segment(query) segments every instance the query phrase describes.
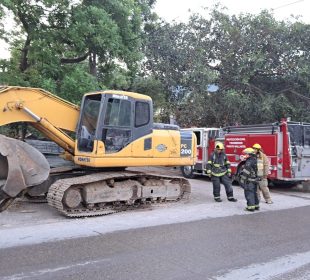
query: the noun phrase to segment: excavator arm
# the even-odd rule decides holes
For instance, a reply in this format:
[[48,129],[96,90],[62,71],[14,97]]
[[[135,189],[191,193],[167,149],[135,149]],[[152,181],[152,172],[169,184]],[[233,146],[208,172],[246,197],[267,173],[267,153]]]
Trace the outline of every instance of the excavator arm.
[[[33,126],[59,145],[72,155],[74,151],[75,142],[71,137],[66,134],[64,130],[71,131],[75,131],[76,126],[79,116],[79,107],[56,96],[44,90],[35,88],[11,87],[2,87],[0,90],[0,126],[17,122],[26,122]],[[37,187],[45,183],[49,176],[50,168],[46,158],[37,150],[24,142],[0,135],[0,211],[5,210],[13,199],[26,191],[26,189],[36,186]]]

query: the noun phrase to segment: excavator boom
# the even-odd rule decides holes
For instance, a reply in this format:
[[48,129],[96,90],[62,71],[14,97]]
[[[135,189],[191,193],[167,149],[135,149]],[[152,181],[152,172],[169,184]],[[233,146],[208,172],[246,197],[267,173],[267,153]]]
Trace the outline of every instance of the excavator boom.
[[38,116],[43,116],[51,122],[54,126],[67,131],[75,131],[77,122],[79,117],[80,107],[69,102],[45,90],[37,88],[33,88],[10,86],[5,87],[0,87],[0,107],[1,111],[0,126],[17,122],[23,122],[34,123],[38,121],[21,109],[26,108],[33,112]]

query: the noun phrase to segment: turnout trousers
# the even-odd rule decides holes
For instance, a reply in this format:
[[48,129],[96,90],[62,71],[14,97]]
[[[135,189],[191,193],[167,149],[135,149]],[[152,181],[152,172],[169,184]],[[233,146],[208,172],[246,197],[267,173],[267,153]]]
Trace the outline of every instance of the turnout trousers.
[[255,182],[248,182],[248,183],[243,185],[244,189],[244,192],[247,203],[247,205],[250,209],[250,207],[254,207],[259,205],[259,202],[257,192],[257,183]]
[[214,198],[220,198],[221,183],[224,185],[227,197],[228,198],[233,198],[233,190],[231,184],[231,180],[226,174],[222,176],[212,176],[211,179],[213,186],[213,192]]
[[271,202],[271,197],[270,192],[268,186],[268,180],[264,178],[262,180],[258,182],[257,195],[258,193],[258,199],[261,200],[261,196],[260,191],[261,191],[264,198],[266,202]]

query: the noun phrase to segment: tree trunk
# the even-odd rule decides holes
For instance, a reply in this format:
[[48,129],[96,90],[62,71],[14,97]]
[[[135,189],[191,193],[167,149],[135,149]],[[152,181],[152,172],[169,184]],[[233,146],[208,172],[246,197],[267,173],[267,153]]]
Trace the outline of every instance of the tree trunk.
[[20,65],[19,67],[21,72],[25,72],[29,66],[28,61],[28,56],[29,48],[31,40],[30,41],[29,35],[28,35],[23,48],[21,52]]
[[96,57],[96,53],[90,52],[89,59],[89,68],[90,74],[94,76],[96,79],[97,75],[97,70]]

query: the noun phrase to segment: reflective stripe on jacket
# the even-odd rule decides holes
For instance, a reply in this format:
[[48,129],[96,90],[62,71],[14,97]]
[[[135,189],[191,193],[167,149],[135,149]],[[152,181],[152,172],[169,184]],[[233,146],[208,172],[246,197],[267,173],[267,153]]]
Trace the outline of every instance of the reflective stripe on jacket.
[[230,164],[225,153],[223,152],[219,153],[215,152],[213,152],[210,157],[207,164],[207,173],[218,177],[222,176],[228,173],[231,173]]
[[264,175],[264,166],[263,161],[262,159],[258,157],[257,160],[257,176],[259,177],[263,177]]
[[263,152],[259,151],[257,155],[257,170],[258,168],[257,175],[260,177],[268,176],[269,172],[269,162],[268,158]]
[[256,182],[257,180],[257,158],[254,156],[250,156],[246,161],[244,165],[240,174],[240,181],[242,184],[246,184],[249,182]]

